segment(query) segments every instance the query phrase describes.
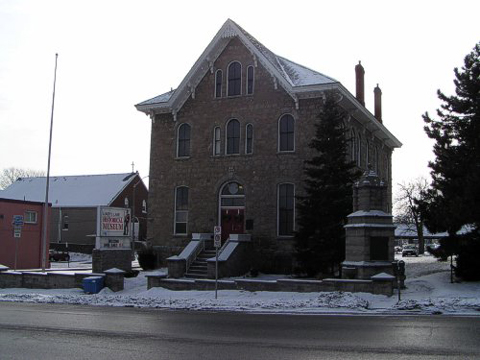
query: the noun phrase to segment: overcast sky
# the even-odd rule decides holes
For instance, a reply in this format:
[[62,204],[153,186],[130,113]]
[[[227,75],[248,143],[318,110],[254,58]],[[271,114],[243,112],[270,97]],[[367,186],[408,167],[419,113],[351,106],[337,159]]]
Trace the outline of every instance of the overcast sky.
[[74,175],[130,172],[132,160],[142,177],[149,174],[150,134],[151,123],[148,117],[134,109],[135,104],[177,87],[227,18],[231,18],[276,54],[335,78],[354,94],[356,89],[354,67],[360,59],[365,69],[366,106],[373,114],[373,90],[378,82],[383,92],[383,119],[386,126],[404,145],[395,151],[393,159],[394,184],[430,174],[426,164],[432,157],[432,143],[424,133],[421,115],[427,110],[433,115],[440,104],[435,93],[439,88],[447,94],[453,94],[453,68],[463,66],[463,59],[480,39],[480,1],[301,1],[147,1],[106,1],[0,0],[0,170],[7,167],[29,168],[46,171],[55,59],[55,53],[59,53],[54,120],[51,175]]

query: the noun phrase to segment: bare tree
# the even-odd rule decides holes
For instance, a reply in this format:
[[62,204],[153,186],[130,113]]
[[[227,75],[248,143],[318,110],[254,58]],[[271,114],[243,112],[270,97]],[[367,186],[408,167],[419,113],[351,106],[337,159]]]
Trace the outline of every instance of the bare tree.
[[410,181],[412,182],[398,184],[399,188],[395,198],[396,203],[395,206],[395,223],[405,224],[414,227],[417,232],[419,244],[419,253],[423,255],[425,248],[425,244],[423,230],[423,226],[424,226],[417,203],[421,198],[421,193],[426,190],[429,186],[427,179],[420,177]]
[[13,183],[19,178],[37,177],[46,175],[43,171],[11,167],[9,168],[4,168],[0,174],[0,189],[4,189]]

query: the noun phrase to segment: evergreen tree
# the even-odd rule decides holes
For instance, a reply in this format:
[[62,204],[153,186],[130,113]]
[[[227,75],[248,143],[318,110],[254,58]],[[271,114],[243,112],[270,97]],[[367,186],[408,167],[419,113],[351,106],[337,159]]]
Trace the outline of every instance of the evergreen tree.
[[[477,258],[480,247],[480,41],[469,55],[465,57],[462,70],[454,69],[455,77],[456,95],[447,96],[439,90],[438,97],[443,102],[441,109],[437,110],[438,120],[433,119],[426,113],[423,117],[426,124],[425,129],[428,136],[436,141],[434,148],[435,160],[429,164],[431,169],[432,181],[430,188],[423,193],[423,197],[419,203],[420,209],[425,223],[428,229],[433,232],[448,231],[449,235],[441,244],[441,250],[450,255],[457,254],[457,275],[466,280],[480,280],[480,274]],[[472,226],[470,232],[460,236],[456,234],[461,227],[468,224]]]
[[423,199],[420,203],[426,226],[432,231],[447,231],[453,236],[464,224],[473,224],[478,231],[480,224],[480,76],[480,41],[469,55],[465,57],[462,70],[454,69],[455,77],[456,95],[447,96],[438,89],[438,97],[443,103],[437,111],[438,120],[432,119],[427,112],[423,117],[426,124],[425,129],[428,136],[436,141],[434,148],[435,160],[428,165],[431,169],[432,181],[430,189],[423,194]]
[[304,196],[297,196],[297,221],[299,228],[295,235],[296,258],[298,265],[297,272],[304,273],[311,276],[321,273],[325,274],[332,273],[334,265],[344,260],[345,252],[345,232],[343,227],[347,215],[352,212],[352,190],[353,184],[361,174],[355,170],[355,164],[348,160],[347,143],[344,126],[347,113],[337,105],[335,93],[328,91],[323,108],[317,120],[315,136],[309,145],[314,153],[312,158],[306,161],[304,170],[305,178]]

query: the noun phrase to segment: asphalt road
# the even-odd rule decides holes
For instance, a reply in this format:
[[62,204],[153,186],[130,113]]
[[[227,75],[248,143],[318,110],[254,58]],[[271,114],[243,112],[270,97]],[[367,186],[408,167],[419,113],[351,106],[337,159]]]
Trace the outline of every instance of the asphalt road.
[[381,316],[357,316],[265,315],[260,314],[170,311],[149,309],[10,303],[0,303],[0,359],[142,359],[276,359],[480,359],[480,317],[412,316],[385,317]]

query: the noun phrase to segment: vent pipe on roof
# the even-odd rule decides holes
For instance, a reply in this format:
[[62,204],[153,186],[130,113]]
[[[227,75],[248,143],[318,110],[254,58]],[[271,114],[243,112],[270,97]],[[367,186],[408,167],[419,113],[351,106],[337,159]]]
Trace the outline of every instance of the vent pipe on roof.
[[378,84],[377,85],[374,90],[374,114],[376,119],[381,123],[382,123],[382,107],[381,100],[382,92]]
[[359,61],[359,63],[355,66],[356,80],[356,99],[364,106],[365,106],[364,85],[364,76],[365,72],[363,66],[361,65],[361,61]]

